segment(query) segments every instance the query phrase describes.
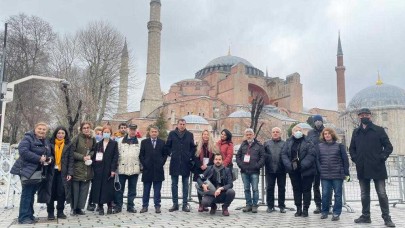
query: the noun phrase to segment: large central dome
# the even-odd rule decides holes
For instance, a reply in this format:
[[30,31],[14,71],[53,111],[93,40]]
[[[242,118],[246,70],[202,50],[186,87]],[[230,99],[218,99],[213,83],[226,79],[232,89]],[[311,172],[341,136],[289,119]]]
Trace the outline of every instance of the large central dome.
[[231,65],[231,66],[235,65],[239,63],[242,63],[247,66],[253,67],[253,65],[248,61],[247,60],[240,57],[229,55],[225,55],[227,56],[222,56],[214,59],[209,62],[206,66],[206,67],[217,66]]
[[246,59],[228,54],[224,56],[218,57],[210,61],[205,67],[200,70],[195,74],[195,78],[199,79],[203,79],[206,76],[212,72],[218,71],[223,72],[230,72],[232,67],[240,63],[241,63],[246,66],[245,67],[245,73],[249,75],[258,76],[264,76],[264,73],[260,70],[256,68],[248,61]]
[[385,84],[380,84],[371,86],[364,89],[359,92],[353,97],[348,106],[348,110],[357,110],[361,108],[379,109],[380,108],[405,108],[405,90],[402,89],[396,86]]

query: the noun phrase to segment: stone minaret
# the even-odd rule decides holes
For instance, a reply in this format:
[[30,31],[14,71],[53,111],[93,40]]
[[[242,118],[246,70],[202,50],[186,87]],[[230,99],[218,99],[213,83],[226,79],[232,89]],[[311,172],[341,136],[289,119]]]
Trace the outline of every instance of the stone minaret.
[[160,51],[161,37],[162,23],[160,22],[160,18],[161,4],[160,0],[151,0],[150,5],[150,20],[147,25],[148,29],[148,43],[147,64],[146,79],[143,94],[141,101],[140,110],[140,117],[146,117],[157,108],[163,105],[163,100],[161,88],[160,83]]
[[339,35],[338,39],[337,58],[337,65],[335,68],[337,76],[337,95],[338,111],[341,112],[345,110],[346,110],[345,86],[345,67],[343,64],[343,54],[340,37],[340,32]]
[[120,79],[119,90],[119,97],[118,108],[117,113],[123,113],[127,112],[128,94],[128,84],[129,68],[128,66],[129,58],[126,39],[125,41],[121,56]]

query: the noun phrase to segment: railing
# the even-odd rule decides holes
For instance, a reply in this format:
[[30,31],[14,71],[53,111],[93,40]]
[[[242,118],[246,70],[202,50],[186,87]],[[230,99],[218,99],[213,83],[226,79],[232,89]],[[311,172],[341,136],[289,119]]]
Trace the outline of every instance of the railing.
[[[386,191],[390,202],[394,207],[398,204],[405,204],[405,156],[401,155],[391,155],[386,163],[388,175],[388,179],[386,181]],[[6,196],[5,204],[5,208],[10,208],[14,207],[15,197],[21,193],[21,185],[18,177],[10,174],[9,172],[17,156],[17,151],[15,147],[11,146],[8,152],[3,150],[1,153],[0,162],[2,168],[0,170],[0,180],[2,180],[6,186],[6,192],[1,193]],[[350,166],[351,182],[345,182],[343,189],[343,204],[347,211],[354,212],[348,203],[352,202],[360,201],[360,188],[357,177],[355,165],[351,162]],[[163,182],[161,194],[162,198],[171,199],[171,180],[169,172],[170,157],[164,166],[165,172],[165,181]],[[263,168],[260,175],[259,188],[260,193],[259,205],[266,205],[266,188],[264,168]],[[234,189],[236,193],[236,199],[244,200],[244,189],[242,180],[239,174],[239,178],[234,183]],[[189,192],[189,202],[197,202],[197,192],[192,181],[192,175],[190,175]],[[293,195],[292,186],[287,174],[286,189],[286,200],[293,200]],[[137,186],[137,196],[140,197],[143,195],[143,185],[140,177]],[[374,182],[371,182],[370,192],[371,200],[378,200],[376,193],[373,189]],[[181,181],[179,181],[179,199],[181,199],[182,192],[181,191]],[[275,191],[275,197],[277,200],[277,185]],[[234,161],[234,167],[237,167],[236,163]]]

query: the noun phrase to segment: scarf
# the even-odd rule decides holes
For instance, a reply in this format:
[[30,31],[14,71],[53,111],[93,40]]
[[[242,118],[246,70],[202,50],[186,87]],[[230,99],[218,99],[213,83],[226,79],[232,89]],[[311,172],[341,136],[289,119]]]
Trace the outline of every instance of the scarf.
[[215,174],[215,178],[218,185],[222,183],[221,178],[221,173],[220,173],[223,168],[224,170],[224,167],[221,163],[221,165],[217,167],[215,164],[213,167],[215,172],[214,176]]
[[60,140],[56,138],[55,141],[55,165],[57,165],[59,171],[61,171],[61,161],[62,153],[65,143],[64,145],[65,140],[64,139]]

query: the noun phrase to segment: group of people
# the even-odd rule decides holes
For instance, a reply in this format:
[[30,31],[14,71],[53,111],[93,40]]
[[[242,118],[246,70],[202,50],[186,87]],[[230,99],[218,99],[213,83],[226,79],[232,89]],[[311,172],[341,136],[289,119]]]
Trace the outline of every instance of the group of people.
[[[198,212],[209,211],[211,215],[216,213],[218,203],[222,203],[222,215],[229,216],[228,208],[235,197],[233,182],[236,176],[234,172],[232,159],[234,149],[231,132],[226,129],[222,130],[220,140],[216,143],[208,129],[202,132],[200,142],[195,143],[193,134],[186,129],[186,121],[179,118],[176,128],[170,132],[166,141],[159,138],[159,128],[153,125],[149,129],[149,138],[139,141],[140,135],[135,124],[119,124],[119,133],[113,134],[110,126],[96,127],[93,132],[91,122],[81,122],[80,133],[71,140],[65,127],[57,127],[49,141],[46,137],[47,124],[38,122],[33,131],[27,132],[18,147],[20,156],[12,168],[11,173],[20,176],[22,181],[22,190],[18,222],[24,224],[35,223],[33,204],[35,194],[38,190],[38,202],[47,204],[48,219],[55,219],[54,201],[57,201],[57,218],[65,219],[64,209],[65,203],[70,203],[72,215],[83,215],[86,202],[90,211],[97,210],[100,215],[104,215],[103,205],[107,203],[107,214],[120,213],[123,207],[123,194],[128,181],[128,191],[127,212],[136,213],[134,201],[137,194],[136,189],[138,178],[142,171],[143,193],[141,214],[148,211],[150,192],[153,185],[155,213],[161,213],[161,191],[166,160],[170,156],[169,173],[171,177],[172,206],[168,212],[180,210],[178,195],[178,183],[181,175],[182,187],[182,211],[191,212],[188,204],[189,180],[191,173],[196,184],[199,205]],[[281,128],[275,127],[271,130],[271,138],[263,144],[256,139],[254,131],[248,127],[244,132],[245,139],[236,153],[236,163],[240,170],[243,183],[246,203],[243,212],[257,213],[259,196],[258,186],[260,171],[265,165],[267,205],[267,213],[275,212],[274,191],[277,182],[278,194],[278,207],[281,213],[286,213],[285,196],[286,174],[288,173],[293,187],[294,203],[297,208],[295,216],[307,217],[312,198],[311,193],[313,185],[316,208],[315,213],[321,213],[321,219],[327,219],[331,205],[332,192],[334,192],[334,201],[332,213],[332,221],[338,221],[342,210],[342,193],[343,181],[350,179],[348,158],[345,146],[339,142],[335,131],[331,128],[324,127],[322,117],[318,115],[313,117],[315,127],[305,136],[302,128],[298,126],[292,127],[292,136],[283,141]],[[385,190],[385,180],[387,176],[385,161],[392,152],[393,148],[384,129],[372,123],[370,109],[361,109],[358,114],[361,124],[354,130],[349,150],[351,158],[356,165],[361,192],[362,214],[355,223],[370,223],[370,180],[374,180],[385,225],[389,227],[395,227],[389,214],[388,199]],[[35,173],[42,173],[41,181],[35,181]],[[322,196],[319,188],[322,184]]]
[[[285,198],[286,174],[288,173],[292,184],[294,201],[296,208],[295,217],[309,217],[308,211],[312,198],[311,191],[313,186],[314,200],[316,205],[315,214],[321,214],[320,219],[327,219],[330,212],[332,197],[334,192],[334,202],[332,212],[332,221],[339,221],[342,210],[342,198],[343,180],[350,181],[349,160],[345,146],[338,142],[338,138],[334,129],[324,126],[322,115],[313,115],[314,127],[305,135],[302,128],[298,125],[293,127],[291,136],[285,141],[281,139],[281,129],[275,126],[271,132],[271,139],[262,144],[256,140],[253,130],[248,128],[244,132],[246,140],[242,142],[236,156],[236,161],[240,169],[244,186],[246,205],[243,209],[243,212],[257,213],[259,196],[258,188],[260,169],[265,166],[267,212],[271,213],[275,211],[275,203],[274,191],[277,182],[278,194],[278,208],[281,213],[286,213]],[[389,214],[388,198],[385,189],[385,181],[387,174],[385,162],[393,150],[392,144],[383,128],[374,124],[371,119],[371,110],[364,108],[357,113],[361,125],[353,131],[349,149],[351,160],[356,164],[357,176],[360,184],[362,208],[362,215],[353,221],[357,223],[371,223],[370,214],[370,181],[374,181],[384,222],[387,227],[395,227]],[[319,189],[322,185],[322,195]]]

